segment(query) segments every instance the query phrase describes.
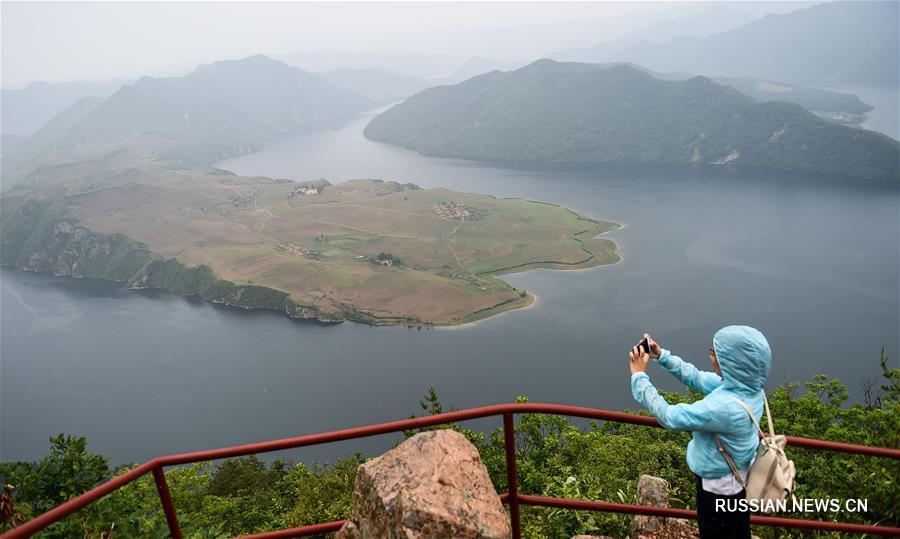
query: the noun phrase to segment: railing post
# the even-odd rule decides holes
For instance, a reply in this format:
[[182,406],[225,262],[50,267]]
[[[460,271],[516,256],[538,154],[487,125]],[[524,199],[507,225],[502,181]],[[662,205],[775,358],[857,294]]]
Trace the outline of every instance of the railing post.
[[520,512],[518,493],[515,435],[514,418],[512,413],[504,413],[503,418],[505,449],[506,459],[507,481],[508,501],[510,508],[512,535],[513,539],[521,539]]
[[162,466],[158,466],[153,469],[153,474],[170,532],[172,539],[182,539],[182,535],[180,529],[176,513],[169,489],[166,480]]

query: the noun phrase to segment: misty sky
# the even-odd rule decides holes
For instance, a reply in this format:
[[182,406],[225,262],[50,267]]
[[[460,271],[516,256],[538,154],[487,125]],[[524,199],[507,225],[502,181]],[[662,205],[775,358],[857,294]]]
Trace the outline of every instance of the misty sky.
[[[220,2],[170,3],[6,2],[0,3],[2,51],[2,87],[11,89],[39,79],[54,82],[183,74],[200,63],[264,53],[277,57],[299,49],[370,50],[449,54],[460,57],[479,55],[504,60],[531,60],[564,48],[591,45],[600,41],[616,39],[673,11],[706,8],[711,4],[675,2],[472,3],[390,3],[372,2],[354,3]],[[770,11],[786,12],[810,4],[730,2],[720,5],[759,16]]]

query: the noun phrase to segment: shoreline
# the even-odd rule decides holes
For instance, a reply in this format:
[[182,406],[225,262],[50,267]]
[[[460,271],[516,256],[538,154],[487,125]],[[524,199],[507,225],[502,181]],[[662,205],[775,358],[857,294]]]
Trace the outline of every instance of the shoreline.
[[[121,289],[130,292],[136,292],[142,290],[158,290],[182,298],[197,298],[214,307],[236,308],[246,312],[269,311],[282,315],[291,320],[303,320],[313,322],[319,325],[330,326],[348,322],[375,327],[423,327],[431,329],[446,329],[450,330],[469,326],[510,313],[535,308],[540,295],[526,291],[525,301],[512,300],[472,314],[465,320],[458,323],[428,323],[405,321],[394,319],[380,323],[350,316],[340,319],[319,319],[318,317],[294,316],[287,312],[274,309],[234,304],[223,301],[215,301],[204,298],[198,293],[177,293],[162,287],[142,286],[132,286],[126,281],[70,274],[61,274],[10,265],[0,265],[0,269],[64,279],[92,280],[115,285],[121,285]],[[554,271],[580,271],[593,270],[603,266],[618,264],[621,260],[615,262],[582,268],[560,268],[536,267],[507,273],[523,273],[540,269],[546,269]],[[272,291],[281,292],[272,287]],[[504,274],[493,274],[498,277]]]
[[[592,223],[591,227],[572,234],[568,238],[577,242],[587,257],[573,262],[561,262],[550,260],[529,262],[470,274],[495,278],[509,290],[509,297],[493,305],[479,308],[464,302],[461,317],[437,321],[420,320],[414,312],[381,317],[365,311],[352,304],[334,305],[338,309],[325,311],[318,305],[301,303],[293,298],[289,292],[264,284],[220,279],[208,265],[189,266],[175,258],[161,259],[144,245],[128,238],[96,233],[75,223],[61,222],[50,232],[54,237],[59,234],[69,235],[76,228],[83,232],[77,247],[94,243],[111,244],[134,257],[129,264],[111,265],[109,260],[79,254],[79,259],[56,260],[60,253],[34,253],[25,261],[10,259],[1,267],[56,277],[91,279],[108,282],[127,290],[151,289],[164,291],[177,296],[198,298],[211,305],[237,307],[244,311],[265,310],[285,315],[289,318],[310,320],[322,325],[332,325],[348,321],[373,326],[399,326],[433,328],[466,326],[511,311],[535,307],[537,298],[535,294],[517,288],[501,277],[507,274],[522,273],[539,269],[558,271],[581,271],[621,262],[616,241],[599,237],[624,225],[618,223],[591,218],[565,208],[580,220]],[[67,247],[73,254],[79,250]],[[550,203],[540,203],[558,207],[562,206]],[[581,239],[589,232],[591,238]]]
[[471,326],[474,326],[482,322],[495,319],[507,314],[530,310],[537,306],[539,295],[527,291],[528,299],[524,305],[511,307],[491,315],[475,320],[468,321],[457,324],[434,326],[434,329],[449,331],[461,330]]

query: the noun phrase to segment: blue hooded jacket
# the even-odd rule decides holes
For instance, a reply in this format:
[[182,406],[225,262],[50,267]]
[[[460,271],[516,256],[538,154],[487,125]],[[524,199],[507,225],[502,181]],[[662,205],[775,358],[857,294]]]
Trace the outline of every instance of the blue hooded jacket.
[[723,477],[732,474],[728,463],[719,452],[712,433],[716,433],[739,469],[747,469],[752,464],[759,441],[757,429],[744,409],[732,396],[739,398],[749,406],[757,420],[761,419],[764,407],[764,386],[771,367],[771,350],[765,337],[756,329],[746,326],[728,326],[719,330],[713,337],[713,344],[722,375],[698,370],[695,366],[663,349],[659,359],[659,365],[689,387],[705,394],[704,398],[692,404],[669,405],[652,384],[646,372],[632,375],[631,388],[634,398],[652,413],[666,429],[692,431],[692,439],[688,444],[686,457],[689,468],[700,477],[710,479]]

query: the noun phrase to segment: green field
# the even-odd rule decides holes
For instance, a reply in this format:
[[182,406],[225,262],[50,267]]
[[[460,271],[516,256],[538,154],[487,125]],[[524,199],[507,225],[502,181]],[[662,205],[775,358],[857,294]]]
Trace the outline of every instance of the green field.
[[[145,247],[158,259],[178,261],[186,267],[208,266],[217,278],[242,286],[266,287],[287,293],[296,304],[313,307],[330,319],[352,319],[378,324],[450,325],[468,322],[532,303],[532,297],[501,280],[496,275],[535,268],[580,269],[618,261],[613,241],[595,237],[619,225],[585,217],[556,205],[517,199],[503,199],[377,180],[355,180],[335,185],[319,182],[320,194],[291,194],[299,184],[281,180],[241,177],[217,171],[177,171],[154,169],[137,169],[102,180],[47,184],[38,189],[4,196],[4,204],[14,208],[17,198],[55,200],[64,218],[100,235],[120,234]],[[449,205],[471,213],[459,216],[440,209]],[[377,259],[389,256],[393,265],[381,265]]]

